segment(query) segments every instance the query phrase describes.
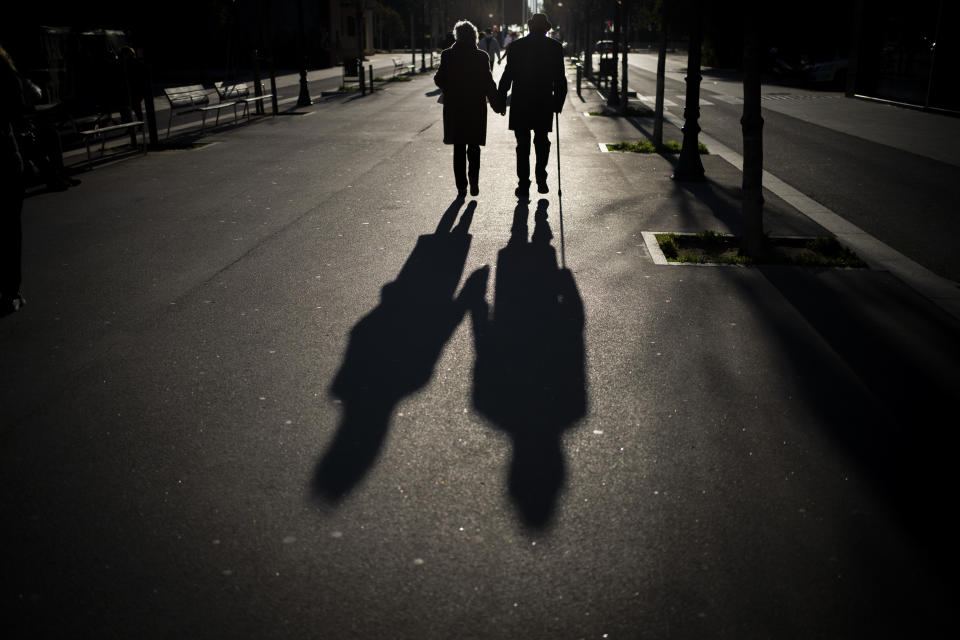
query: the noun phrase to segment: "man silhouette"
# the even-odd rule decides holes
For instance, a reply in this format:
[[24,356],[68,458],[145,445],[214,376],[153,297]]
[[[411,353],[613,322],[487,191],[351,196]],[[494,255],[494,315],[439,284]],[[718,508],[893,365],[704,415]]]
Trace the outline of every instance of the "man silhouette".
[[[545,35],[552,26],[545,14],[537,13],[528,20],[529,34],[511,43],[506,65],[498,87],[501,105],[505,105],[508,91],[512,88],[510,107],[509,128],[515,132],[516,142],[518,188],[514,191],[518,198],[528,198],[530,182],[530,151],[531,129],[536,155],[535,175],[539,194],[548,192],[546,169],[549,157],[550,144],[548,133],[553,130],[553,112],[560,113],[566,97],[567,87],[561,43]],[[504,106],[501,115],[507,113]]]

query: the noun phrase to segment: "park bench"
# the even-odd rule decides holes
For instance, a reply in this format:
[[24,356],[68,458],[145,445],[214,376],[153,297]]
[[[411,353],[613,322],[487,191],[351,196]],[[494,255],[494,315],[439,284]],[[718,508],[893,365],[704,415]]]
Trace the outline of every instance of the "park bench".
[[397,57],[392,57],[393,69],[393,74],[395,78],[398,72],[406,73],[413,73],[415,70],[415,65],[404,62],[403,58]]
[[233,83],[215,82],[215,87],[219,96],[221,103],[227,103],[232,102],[235,106],[235,118],[236,116],[236,106],[242,105],[244,108],[244,114],[249,120],[249,105],[259,103],[263,104],[265,100],[273,97],[273,94],[250,95],[250,89],[246,83]]
[[230,107],[235,107],[235,102],[222,102],[215,104],[210,104],[208,92],[202,85],[190,85],[177,87],[165,88],[164,93],[170,105],[170,112],[168,118],[167,138],[169,137],[171,124],[173,116],[196,112],[201,112],[201,131],[205,130],[205,120],[207,112],[215,110],[217,114],[215,124],[218,123],[220,110]]
[[360,76],[363,72],[362,61],[356,58],[346,58],[343,62],[342,84],[346,84],[348,80],[360,82]]
[[139,126],[141,135],[141,145],[143,153],[146,153],[146,144],[145,123],[142,121],[133,121],[116,124],[109,124],[103,127],[96,123],[92,129],[81,130],[77,132],[82,138],[85,144],[88,164],[92,162],[90,148],[90,144],[92,140],[99,138],[101,145],[100,154],[102,158],[104,153],[107,133],[124,130],[135,135],[135,129]]

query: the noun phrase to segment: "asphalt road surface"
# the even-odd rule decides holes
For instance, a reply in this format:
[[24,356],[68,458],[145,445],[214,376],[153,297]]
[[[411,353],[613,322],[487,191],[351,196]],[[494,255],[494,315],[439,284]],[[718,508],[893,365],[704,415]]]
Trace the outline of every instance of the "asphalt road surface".
[[[34,192],[24,205],[24,310],[0,320],[0,473],[2,608],[6,638],[817,638],[943,636],[953,623],[949,584],[956,566],[949,514],[955,501],[949,415],[960,388],[957,366],[958,322],[886,272],[869,270],[743,269],[657,266],[642,242],[644,229],[714,228],[735,216],[740,173],[721,157],[705,156],[710,184],[676,185],[666,157],[600,153],[597,142],[630,125],[582,115],[572,97],[560,118],[563,199],[550,163],[550,193],[529,203],[516,200],[514,141],[504,119],[491,113],[478,198],[455,202],[450,149],[442,144],[442,107],[429,74],[364,97],[346,96],[210,133],[193,145],[99,164],[68,192]],[[771,195],[770,230],[817,234],[819,226]]]

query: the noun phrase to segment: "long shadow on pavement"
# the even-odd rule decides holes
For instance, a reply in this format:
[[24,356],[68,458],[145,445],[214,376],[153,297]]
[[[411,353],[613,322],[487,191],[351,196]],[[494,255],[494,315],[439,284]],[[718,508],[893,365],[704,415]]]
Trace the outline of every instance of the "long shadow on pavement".
[[343,362],[331,385],[330,393],[343,402],[343,415],[335,437],[318,463],[313,481],[314,495],[335,503],[348,494],[375,463],[388,430],[392,411],[400,399],[427,384],[444,346],[465,315],[465,299],[476,297],[473,289],[486,282],[478,276],[470,279],[456,299],[453,295],[462,275],[472,238],[468,231],[477,202],[470,202],[456,228],[451,228],[464,201],[456,200],[444,213],[434,234],[422,235],[395,280],[382,287],[380,304],[353,327]]
[[561,435],[585,415],[587,404],[584,345],[584,307],[571,271],[559,268],[555,249],[550,243],[553,234],[547,221],[547,200],[539,201],[532,238],[527,242],[529,209],[525,202],[516,207],[510,242],[498,254],[493,315],[482,298],[471,305],[476,351],[473,393],[475,409],[512,437],[513,453],[508,479],[509,491],[525,524],[539,529],[548,526],[565,479]]

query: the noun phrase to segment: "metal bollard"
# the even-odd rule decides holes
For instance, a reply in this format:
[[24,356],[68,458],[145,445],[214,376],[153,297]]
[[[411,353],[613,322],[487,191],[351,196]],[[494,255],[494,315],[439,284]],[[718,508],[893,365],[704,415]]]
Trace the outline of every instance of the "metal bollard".
[[576,86],[577,95],[582,98],[581,88],[582,78],[582,65],[579,63],[577,63],[576,68],[577,73]]
[[374,71],[373,66],[371,63],[368,68],[369,68],[369,80],[370,92],[373,93],[374,89]]
[[274,116],[278,115],[278,103],[275,71],[272,56],[270,62],[270,79],[271,95],[272,115]]
[[[260,75],[260,60],[258,50],[254,49],[253,52],[254,74],[253,83],[255,96],[259,96],[263,95],[261,78]],[[263,100],[258,100],[255,104],[255,111],[256,115],[263,115]]]

